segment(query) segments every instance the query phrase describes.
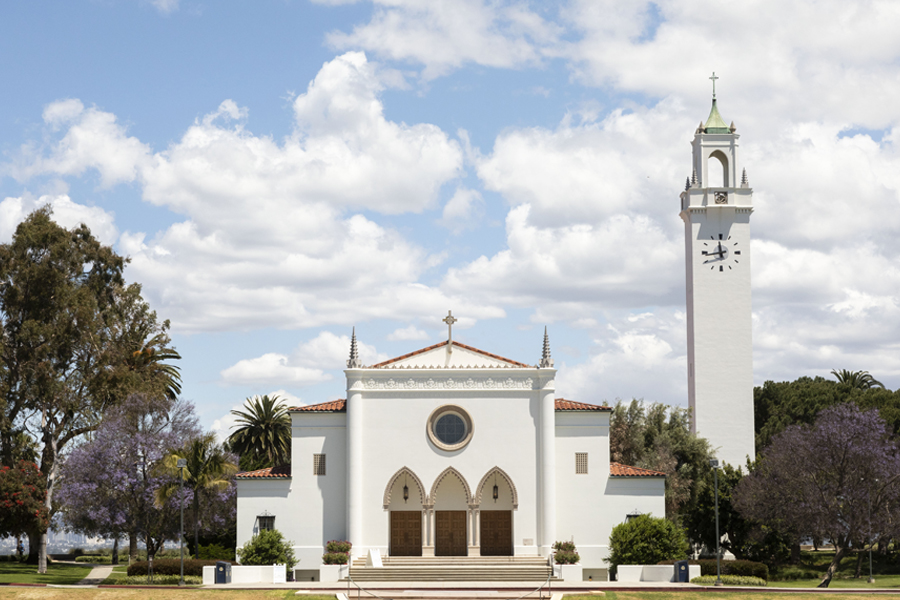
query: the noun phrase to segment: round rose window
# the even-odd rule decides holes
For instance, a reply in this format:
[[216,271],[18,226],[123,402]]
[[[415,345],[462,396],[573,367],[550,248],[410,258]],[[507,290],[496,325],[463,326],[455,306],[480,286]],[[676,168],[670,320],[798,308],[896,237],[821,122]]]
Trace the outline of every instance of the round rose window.
[[433,444],[442,450],[449,451],[460,449],[467,445],[472,436],[473,430],[471,417],[465,410],[458,406],[446,405],[437,409],[430,415],[427,426],[427,433]]

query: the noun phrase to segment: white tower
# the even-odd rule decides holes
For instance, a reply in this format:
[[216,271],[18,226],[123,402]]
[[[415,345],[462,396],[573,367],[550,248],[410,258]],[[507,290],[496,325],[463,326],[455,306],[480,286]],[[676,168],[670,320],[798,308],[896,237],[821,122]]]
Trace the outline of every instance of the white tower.
[[688,385],[693,431],[709,440],[718,458],[736,467],[745,465],[747,457],[755,458],[751,322],[750,240],[749,222],[752,211],[752,192],[744,170],[738,180],[738,138],[734,125],[727,126],[717,110],[714,73],[712,107],[708,120],[697,128],[692,144],[693,171],[681,196],[681,217],[685,224],[687,299]]

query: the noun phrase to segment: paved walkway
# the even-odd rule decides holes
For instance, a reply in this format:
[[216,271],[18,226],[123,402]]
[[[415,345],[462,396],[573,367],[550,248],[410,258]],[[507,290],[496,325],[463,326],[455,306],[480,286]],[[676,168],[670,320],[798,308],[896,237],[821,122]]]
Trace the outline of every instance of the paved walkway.
[[77,585],[84,586],[95,586],[100,584],[113,573],[113,565],[94,565],[87,577],[79,581]]

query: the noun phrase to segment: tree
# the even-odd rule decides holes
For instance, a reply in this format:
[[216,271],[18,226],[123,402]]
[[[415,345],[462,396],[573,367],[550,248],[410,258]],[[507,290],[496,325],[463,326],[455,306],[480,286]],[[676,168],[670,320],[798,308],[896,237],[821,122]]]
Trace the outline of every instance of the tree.
[[[140,296],[140,286],[126,285],[122,276],[125,261],[110,248],[99,243],[84,224],[69,231],[53,223],[49,207],[32,212],[17,228],[11,243],[0,245],[0,384],[2,415],[0,419],[0,462],[8,464],[15,451],[19,434],[28,430],[29,423],[36,423],[35,437],[40,445],[40,469],[46,479],[46,505],[52,514],[60,458],[66,446],[96,428],[104,411],[136,389],[137,382],[152,388],[160,377],[124,376],[128,370],[125,360],[135,349],[134,340],[157,339],[159,344],[166,345],[168,323],[161,324]],[[37,549],[38,572],[46,572],[46,536],[44,532],[39,543],[31,539],[30,548]]]
[[831,540],[835,547],[835,555],[821,585],[828,586],[840,561],[851,546],[872,542],[880,536],[894,535],[900,518],[900,451],[890,429],[874,409],[862,410],[851,402],[823,409],[812,425],[794,425],[777,435],[763,453],[758,468],[740,482],[734,493],[734,504],[743,516],[796,536]]
[[[223,491],[232,485],[232,477],[238,470],[231,458],[217,442],[214,434],[208,433],[190,440],[182,447],[169,453],[160,463],[158,469],[158,473],[175,478],[159,488],[156,494],[156,502],[159,507],[177,493],[180,487],[179,477],[183,477],[185,486],[192,491],[192,517],[194,533],[194,543],[190,553],[196,554],[199,544],[200,515],[201,511],[201,496],[208,496],[215,491]],[[181,474],[177,466],[178,459],[186,459],[186,466]]]
[[[757,561],[773,566],[786,562],[790,557],[790,545],[793,540],[768,527],[744,518],[734,506],[734,490],[744,477],[742,470],[725,463],[718,473],[718,504],[720,545],[723,550],[734,554],[736,558]],[[701,544],[708,550],[716,549],[716,491],[713,471],[710,467],[698,482],[697,502],[684,515],[683,521],[690,540],[696,544]],[[752,473],[753,463],[747,465],[747,471]]]
[[250,470],[282,465],[290,463],[291,423],[287,408],[277,396],[264,395],[246,399],[244,411],[232,410],[231,414],[235,415],[238,428],[227,440],[231,450],[240,456],[241,469]]
[[878,408],[880,415],[892,428],[895,434],[900,432],[900,390],[894,392],[880,387],[873,387],[865,389],[817,376],[813,378],[803,376],[792,382],[778,382],[768,381],[754,389],[754,411],[757,453],[768,446],[773,437],[790,425],[799,424],[811,424],[822,409],[839,404],[851,402],[862,408]]
[[696,483],[709,469],[709,460],[712,454],[707,441],[690,432],[689,411],[683,408],[671,407],[657,403],[647,405],[633,399],[627,406],[619,400],[614,408],[610,423],[610,453],[611,461],[666,472],[666,517],[677,521],[696,501],[697,490]]
[[128,535],[130,555],[136,555],[138,537],[143,538],[149,555],[156,554],[166,539],[178,539],[178,504],[170,502],[158,508],[154,503],[156,490],[165,483],[171,482],[171,477],[157,475],[154,468],[170,449],[200,434],[192,404],[165,398],[154,398],[135,394],[106,414],[92,441],[75,449],[62,467],[58,495],[64,521],[69,529],[89,535],[111,537],[117,540],[123,535]]
[[0,537],[42,534],[49,526],[49,511],[45,505],[46,489],[44,479],[36,464],[22,460],[14,467],[6,466],[0,467]]
[[853,388],[862,389],[864,390],[876,387],[884,389],[884,385],[878,381],[867,371],[851,371],[843,369],[839,371],[833,369],[831,372],[836,378],[839,383],[846,384]]
[[665,560],[680,560],[688,557],[689,545],[683,529],[670,520],[663,518],[655,518],[650,515],[641,515],[613,527],[609,542],[610,554],[608,558],[612,572],[615,572],[618,565],[627,564],[648,564],[652,565]]

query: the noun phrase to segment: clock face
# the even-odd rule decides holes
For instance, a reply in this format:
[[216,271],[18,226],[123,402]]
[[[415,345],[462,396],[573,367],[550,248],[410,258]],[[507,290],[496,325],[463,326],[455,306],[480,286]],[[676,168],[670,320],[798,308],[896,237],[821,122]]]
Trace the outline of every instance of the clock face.
[[732,240],[731,236],[726,236],[720,232],[717,236],[710,236],[710,241],[703,241],[700,257],[704,266],[709,266],[710,270],[724,272],[732,270],[738,266],[742,258],[741,251],[738,242]]

